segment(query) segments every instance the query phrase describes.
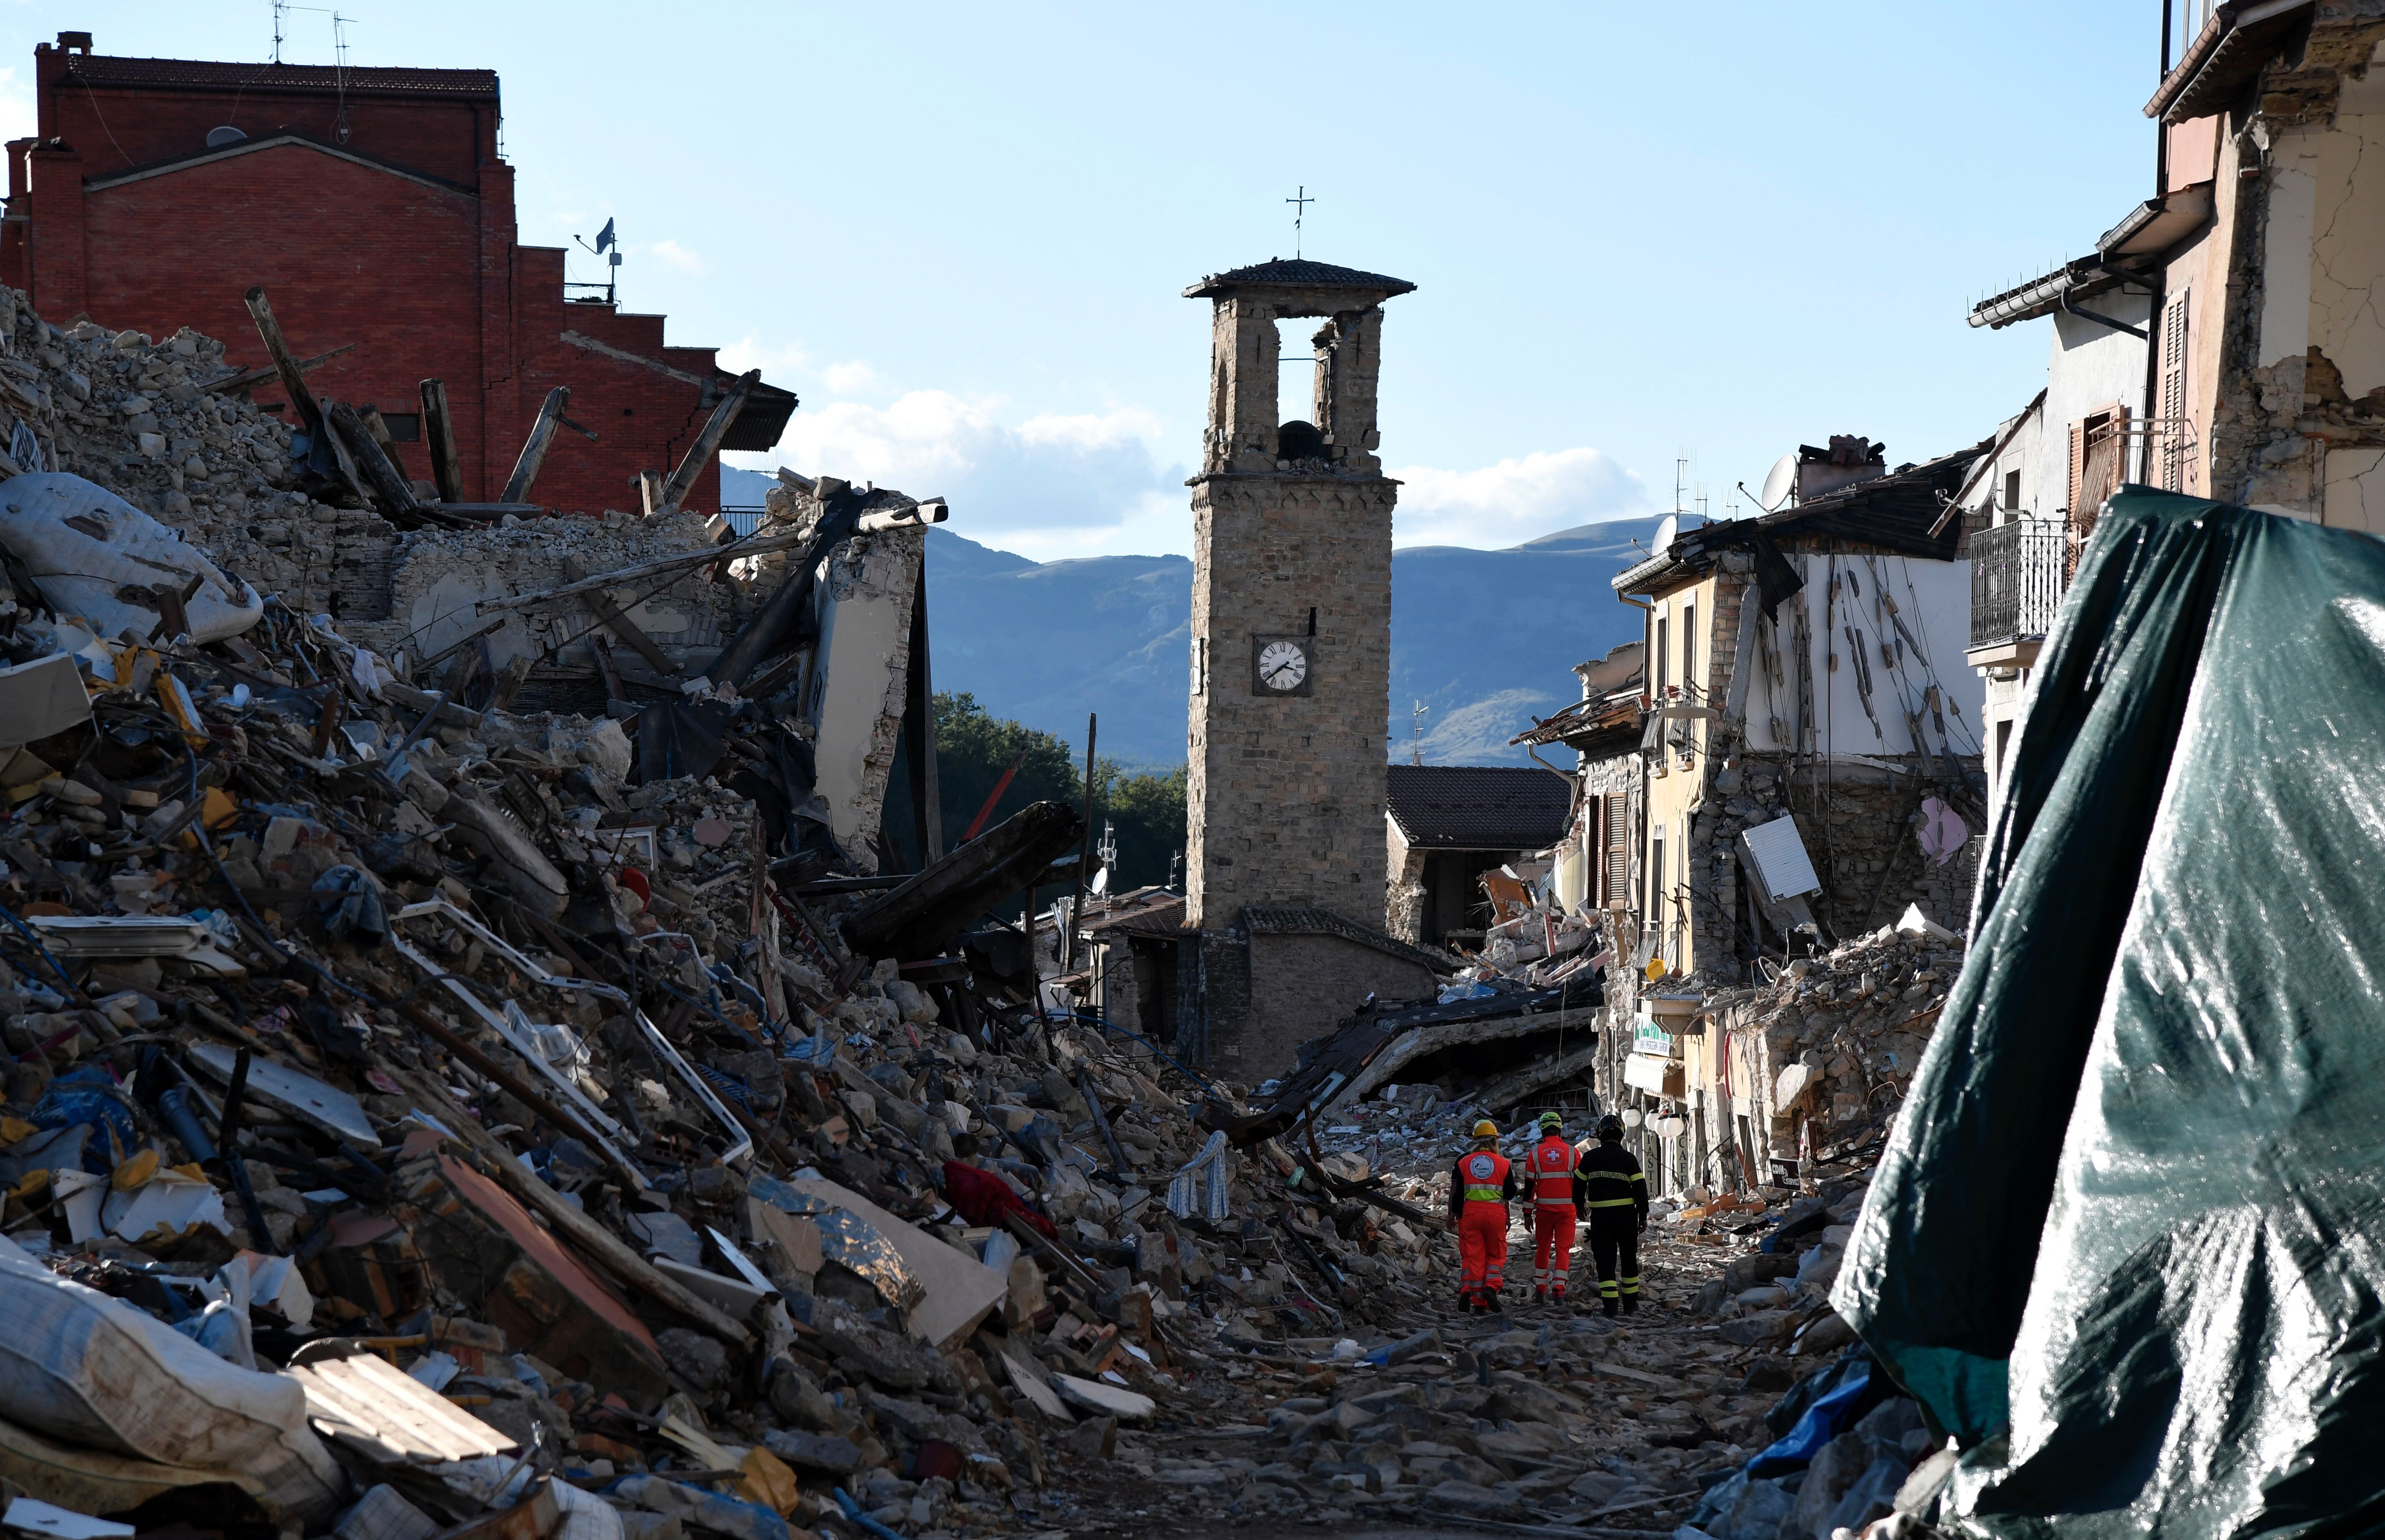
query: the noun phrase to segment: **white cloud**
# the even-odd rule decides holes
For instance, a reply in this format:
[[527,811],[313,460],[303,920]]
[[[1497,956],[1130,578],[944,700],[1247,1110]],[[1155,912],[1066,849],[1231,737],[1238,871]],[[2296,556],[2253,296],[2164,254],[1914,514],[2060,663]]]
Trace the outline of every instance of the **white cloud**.
[[[808,474],[826,473],[949,499],[955,532],[1039,559],[1112,554],[1190,553],[1191,522],[1182,467],[1166,465],[1154,447],[1162,428],[1155,415],[1133,407],[1105,414],[1040,415],[1017,423],[1005,421],[993,404],[931,390],[908,392],[883,407],[851,401],[807,404],[793,417],[778,449],[768,456],[731,456],[731,463],[765,470],[781,462]],[[741,348],[744,368],[760,361]]]
[[644,244],[639,251],[681,272],[700,276],[707,270],[705,262],[697,253],[670,239]]
[[1650,500],[1641,480],[1600,449],[1579,447],[1556,451],[1540,451],[1467,472],[1416,466],[1390,471],[1403,482],[1394,517],[1396,543],[1401,545],[1448,545],[1490,549],[1505,548],[1561,529],[1645,512]]
[[876,371],[866,362],[856,360],[828,365],[820,374],[830,390],[841,394],[853,394],[868,390],[879,381]]
[[721,368],[739,373],[759,367],[767,379],[776,375],[783,377],[809,370],[813,364],[811,354],[799,343],[766,344],[755,333],[749,332],[743,337],[717,350],[717,361]]

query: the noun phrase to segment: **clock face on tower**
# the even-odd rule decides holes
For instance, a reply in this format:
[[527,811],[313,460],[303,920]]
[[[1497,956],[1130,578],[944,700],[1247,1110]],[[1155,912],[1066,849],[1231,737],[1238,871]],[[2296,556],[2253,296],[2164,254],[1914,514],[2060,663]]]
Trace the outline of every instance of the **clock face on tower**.
[[1313,684],[1313,650],[1316,638],[1309,636],[1254,636],[1253,694],[1263,696],[1311,694]]

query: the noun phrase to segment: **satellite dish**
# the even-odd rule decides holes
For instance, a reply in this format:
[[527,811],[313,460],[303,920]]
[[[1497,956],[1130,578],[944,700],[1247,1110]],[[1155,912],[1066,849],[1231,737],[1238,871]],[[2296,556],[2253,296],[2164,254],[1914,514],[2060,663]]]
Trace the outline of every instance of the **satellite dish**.
[[1787,503],[1795,487],[1797,464],[1794,453],[1782,455],[1768,471],[1758,498],[1759,507],[1767,513],[1777,511]]
[[206,137],[206,145],[209,148],[220,147],[245,140],[249,136],[243,131],[229,124],[211,129]]
[[1669,548],[1678,536],[1679,516],[1668,513],[1660,522],[1655,533],[1652,545],[1655,552],[1661,554]]

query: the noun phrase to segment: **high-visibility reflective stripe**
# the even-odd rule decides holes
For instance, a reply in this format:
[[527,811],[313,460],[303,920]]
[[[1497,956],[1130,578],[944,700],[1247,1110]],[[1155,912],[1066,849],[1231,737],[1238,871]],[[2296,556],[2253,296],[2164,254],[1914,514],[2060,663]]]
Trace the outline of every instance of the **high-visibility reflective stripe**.
[[1574,1207],[1572,1199],[1568,1197],[1550,1197],[1544,1196],[1537,1199],[1538,1206],[1545,1208],[1569,1209]]
[[1630,1197],[1621,1198],[1595,1199],[1585,1200],[1585,1207],[1596,1208],[1610,1208],[1636,1207],[1636,1200]]
[[1468,1187],[1464,1190],[1464,1198],[1467,1201],[1494,1202],[1505,1202],[1502,1189],[1487,1187]]

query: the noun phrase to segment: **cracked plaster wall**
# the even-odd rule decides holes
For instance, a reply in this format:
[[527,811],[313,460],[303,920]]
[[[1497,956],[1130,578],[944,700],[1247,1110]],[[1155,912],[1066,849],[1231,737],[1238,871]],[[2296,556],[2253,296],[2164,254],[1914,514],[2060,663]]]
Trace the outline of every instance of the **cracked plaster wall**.
[[[2272,62],[2249,102],[2229,119],[2219,158],[2217,229],[2170,264],[2169,285],[2202,284],[2194,319],[2204,335],[2191,352],[2200,369],[2211,345],[2210,373],[2193,382],[2191,398],[2208,415],[2206,494],[2279,514],[2385,533],[2385,316],[2376,294],[2385,276],[2385,76],[2371,69],[2385,40],[2385,7],[2372,0],[2338,0],[2320,6],[2298,56]],[[2212,258],[2224,250],[2229,262],[2225,289],[2210,282]]]

